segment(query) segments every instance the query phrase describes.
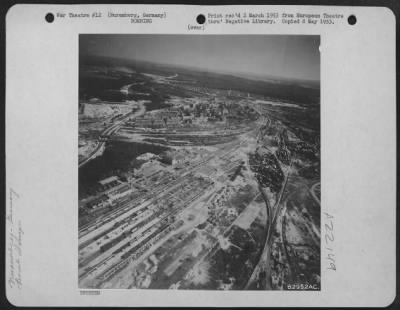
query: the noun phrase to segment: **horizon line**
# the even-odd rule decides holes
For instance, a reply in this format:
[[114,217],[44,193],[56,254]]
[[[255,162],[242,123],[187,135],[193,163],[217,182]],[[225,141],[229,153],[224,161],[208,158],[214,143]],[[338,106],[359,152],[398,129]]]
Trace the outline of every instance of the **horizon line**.
[[[133,58],[129,58],[113,56],[97,54],[91,54],[81,55],[78,56],[89,57],[97,57],[112,58],[122,60],[127,60],[139,62],[145,62],[157,65],[169,66],[173,67],[173,66],[185,68],[190,69],[195,69],[199,71],[206,71],[219,74],[226,75],[232,75],[240,78],[251,79],[260,81],[264,81],[256,78],[282,79],[288,81],[300,81],[312,83],[320,83],[322,79],[307,79],[295,77],[291,77],[271,75],[261,75],[248,72],[236,71],[214,71],[210,68],[205,69],[201,67],[178,64],[165,63],[158,61],[141,59]],[[249,76],[238,76],[234,74],[238,74],[251,75]]]

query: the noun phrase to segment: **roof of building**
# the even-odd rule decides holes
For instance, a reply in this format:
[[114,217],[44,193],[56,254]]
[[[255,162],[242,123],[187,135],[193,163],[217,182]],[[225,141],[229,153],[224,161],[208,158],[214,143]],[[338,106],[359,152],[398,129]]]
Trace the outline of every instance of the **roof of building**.
[[118,177],[116,176],[113,176],[109,177],[98,182],[100,183],[100,184],[104,186],[105,185],[114,181],[117,181],[118,179]]

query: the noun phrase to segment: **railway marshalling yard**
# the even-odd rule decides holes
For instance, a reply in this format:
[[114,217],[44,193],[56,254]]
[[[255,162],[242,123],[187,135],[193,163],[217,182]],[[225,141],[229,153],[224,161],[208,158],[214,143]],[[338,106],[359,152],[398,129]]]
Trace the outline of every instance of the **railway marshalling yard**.
[[[146,153],[136,157],[142,164],[122,175],[115,174],[99,181],[95,190],[79,200],[79,288],[217,289],[286,289],[287,285],[301,281],[314,284],[313,288],[319,288],[319,158],[318,139],[308,139],[311,134],[319,137],[319,133],[304,129],[302,124],[288,126],[289,114],[304,113],[302,106],[267,99],[247,93],[217,90],[210,88],[197,89],[190,84],[185,88],[193,94],[188,98],[171,97],[168,107],[136,113],[144,105],[134,104],[134,111],[123,110],[114,120],[108,116],[107,123],[99,116],[98,136],[112,125],[112,133],[102,139],[108,141],[137,142],[169,148],[162,154]],[[175,85],[168,78],[149,75],[154,84]]]

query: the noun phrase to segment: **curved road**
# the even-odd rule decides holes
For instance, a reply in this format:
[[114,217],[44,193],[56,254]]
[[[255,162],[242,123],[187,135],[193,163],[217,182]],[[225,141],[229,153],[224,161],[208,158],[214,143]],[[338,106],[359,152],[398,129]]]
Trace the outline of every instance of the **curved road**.
[[[263,197],[266,204],[268,217],[267,222],[268,227],[267,230],[267,234],[261,256],[250,277],[245,287],[246,290],[248,290],[250,286],[254,283],[259,273],[263,270],[268,269],[268,265],[267,263],[269,259],[269,255],[271,246],[273,227],[275,227],[276,221],[282,207],[281,201],[282,197],[287,185],[290,174],[290,167],[286,176],[285,180],[278,199],[275,204],[272,211],[266,194],[260,185],[260,189]],[[269,285],[269,283],[266,279],[266,285]],[[289,166],[292,167],[292,161]]]
[[320,191],[320,187],[321,183],[319,182],[317,183],[315,183],[311,188],[310,192],[312,196],[319,205],[320,205],[320,200],[316,194],[315,191],[317,188],[318,187],[319,187],[319,191]]
[[[99,136],[111,136],[114,132],[118,131],[123,124],[126,120],[127,118],[132,117],[137,117],[145,113],[145,108],[143,103],[140,104],[140,109],[134,113],[130,112],[126,114],[121,118],[105,129]],[[103,146],[105,145],[105,141],[100,141],[97,145],[89,155],[89,156],[79,162],[79,168],[86,164],[87,163],[92,159],[99,155],[98,153],[103,151],[102,150]]]

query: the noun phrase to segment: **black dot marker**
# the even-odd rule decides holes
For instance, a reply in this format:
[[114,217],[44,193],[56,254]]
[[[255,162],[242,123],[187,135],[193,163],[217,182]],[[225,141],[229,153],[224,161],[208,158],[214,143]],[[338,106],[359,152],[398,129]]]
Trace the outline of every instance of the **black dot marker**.
[[51,13],[47,13],[45,17],[45,19],[48,23],[52,23],[54,20],[54,15]]
[[355,25],[357,21],[356,17],[354,15],[350,15],[348,18],[348,23],[351,25]]
[[196,19],[197,23],[200,24],[204,24],[206,19],[204,15],[203,14],[199,14]]

